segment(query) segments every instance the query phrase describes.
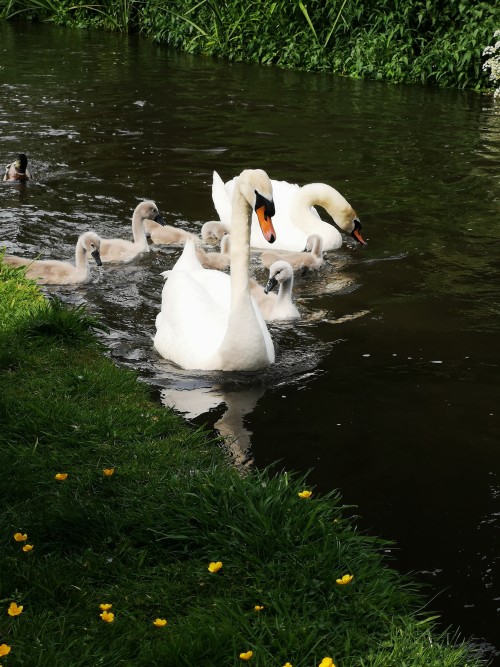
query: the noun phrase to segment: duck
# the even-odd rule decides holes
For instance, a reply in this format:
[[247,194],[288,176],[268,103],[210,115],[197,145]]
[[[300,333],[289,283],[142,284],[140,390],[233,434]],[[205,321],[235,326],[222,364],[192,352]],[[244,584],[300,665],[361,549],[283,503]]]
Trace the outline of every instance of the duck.
[[217,241],[221,241],[224,234],[228,234],[230,230],[228,226],[219,221],[209,221],[204,223],[201,229],[201,236],[204,242],[210,242],[213,240]]
[[182,229],[176,228],[170,225],[162,224],[154,220],[145,219],[144,222],[144,228],[146,233],[154,244],[183,245],[190,238],[197,244],[201,243],[201,239],[197,235]]
[[220,252],[207,252],[201,248],[196,248],[196,253],[199,260],[203,267],[206,268],[215,269],[221,271],[228,269],[230,266],[230,234],[225,234],[222,238],[220,244]]
[[118,238],[104,239],[101,240],[100,254],[102,262],[129,262],[138,255],[145,252],[149,252],[149,246],[146,235],[144,224],[146,220],[152,220],[162,225],[164,222],[154,201],[143,201],[137,205],[133,213],[132,222],[133,241]]
[[101,240],[99,236],[91,230],[80,235],[77,242],[75,252],[75,265],[68,261],[52,260],[32,260],[11,255],[5,255],[3,259],[6,264],[17,267],[26,266],[25,276],[43,285],[61,285],[86,283],[90,281],[91,276],[89,260],[92,256],[97,266],[101,266],[100,250]]
[[262,169],[246,169],[235,179],[231,229],[231,270],[229,275],[220,271],[203,268],[196,254],[193,242],[187,241],[180,257],[172,269],[161,274],[167,278],[162,291],[161,309],[156,318],[156,331],[153,344],[159,355],[186,369],[233,371],[252,371],[266,367],[275,361],[274,345],[261,312],[251,297],[249,283],[250,253],[250,230],[252,211],[255,211],[264,237],[269,244],[275,242],[276,236],[272,221],[275,212],[271,181]]
[[28,160],[26,154],[20,153],[15,161],[6,166],[4,175],[2,181],[16,181],[25,182],[33,178],[28,168]]
[[[312,183],[301,186],[283,181],[272,180],[272,184],[276,209],[277,213],[273,222],[277,235],[276,250],[303,251],[309,235],[315,233],[323,237],[323,251],[339,249],[343,242],[342,235],[335,226],[322,220],[314,207],[316,205],[323,207],[342,231],[351,235],[360,245],[366,245],[361,235],[361,223],[355,211],[341,193],[328,184],[322,183]],[[214,170],[212,186],[212,199],[221,222],[230,227],[232,206],[231,199],[234,186],[234,179],[224,183],[218,173]],[[251,247],[261,249],[267,247],[258,234],[254,217],[252,221]]]
[[292,266],[292,270],[301,272],[315,270],[319,269],[324,263],[323,250],[323,242],[322,237],[318,234],[312,234],[307,239],[305,252],[284,252],[282,253],[270,251],[265,251],[259,256],[264,267],[270,268],[273,263],[279,260],[284,260]]
[[[269,278],[265,287],[263,287],[254,280],[251,280],[251,293],[257,304],[263,316],[266,321],[283,321],[299,319],[300,314],[292,299],[293,283],[294,273],[292,265],[286,261],[278,260],[273,263],[269,270]],[[278,294],[271,291],[279,284],[279,289]]]

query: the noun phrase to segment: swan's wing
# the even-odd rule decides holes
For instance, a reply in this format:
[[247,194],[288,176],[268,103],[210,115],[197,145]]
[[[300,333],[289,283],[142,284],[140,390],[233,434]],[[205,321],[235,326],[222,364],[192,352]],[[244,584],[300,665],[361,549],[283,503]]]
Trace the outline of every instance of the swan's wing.
[[216,171],[213,172],[212,195],[213,203],[221,222],[229,228],[231,224],[232,208],[232,193],[230,194],[221,178]]

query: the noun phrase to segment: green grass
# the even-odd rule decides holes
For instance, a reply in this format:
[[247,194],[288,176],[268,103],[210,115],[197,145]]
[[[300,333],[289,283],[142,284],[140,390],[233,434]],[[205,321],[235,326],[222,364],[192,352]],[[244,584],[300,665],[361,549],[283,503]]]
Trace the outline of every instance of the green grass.
[[[39,301],[37,290],[17,272],[0,267],[10,287],[3,295],[2,311],[10,315],[0,327],[0,464],[3,473],[0,496],[0,640],[13,648],[2,660],[4,667],[187,666],[228,667],[242,664],[238,654],[252,649],[251,666],[280,667],[288,661],[295,667],[316,667],[325,656],[331,656],[338,667],[475,667],[481,663],[466,645],[457,645],[435,632],[430,611],[424,611],[415,585],[389,567],[381,555],[387,543],[357,532],[337,492],[300,499],[297,492],[308,487],[306,478],[270,470],[241,474],[228,463],[210,433],[189,428],[178,417],[150,400],[148,390],[131,372],[114,366],[100,351],[91,334],[97,323],[81,309],[67,309],[58,301],[32,308]],[[115,622],[107,624],[100,617],[100,603],[111,603]],[[26,553],[12,535],[25,532],[33,550]],[[21,615],[11,619],[6,611],[12,600],[24,607]],[[223,568],[214,575],[207,570],[210,561],[222,561]],[[335,580],[348,572],[355,576],[350,584],[338,585]],[[169,620],[163,629],[152,626],[156,617]],[[104,477],[103,468],[115,468],[113,476]],[[64,481],[54,478],[59,471],[69,474]]]

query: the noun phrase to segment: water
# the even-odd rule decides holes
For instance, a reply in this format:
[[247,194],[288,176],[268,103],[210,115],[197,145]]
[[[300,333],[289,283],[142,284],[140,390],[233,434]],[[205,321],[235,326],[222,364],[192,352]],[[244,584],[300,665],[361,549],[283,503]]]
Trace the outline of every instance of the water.
[[[70,259],[78,235],[91,228],[104,237],[131,237],[130,215],[140,199],[155,199],[167,223],[198,232],[205,221],[214,218],[210,189],[214,168],[227,180],[247,167],[264,167],[273,178],[302,183],[320,181],[335,185],[358,211],[368,247],[348,246],[328,255],[328,266],[317,274],[296,280],[295,297],[303,318],[297,324],[270,327],[277,349],[277,363],[258,375],[182,372],[156,355],[151,344],[163,280],[159,274],[174,263],[180,249],[159,246],[130,265],[95,268],[90,286],[45,289],[72,303],[84,303],[110,327],[106,340],[112,358],[138,371],[157,399],[228,437],[235,462],[307,472],[317,492],[340,488],[346,503],[356,505],[359,527],[398,543],[390,552],[396,566],[427,586],[428,611],[441,613],[442,627],[453,626],[464,637],[474,637],[500,666],[500,452],[498,395],[500,152],[500,106],[487,97],[462,92],[397,86],[237,64],[177,54],[135,38],[51,27],[0,24],[0,112],[1,158],[6,164],[21,150],[28,154],[38,180],[26,186],[0,186],[0,222],[3,243],[11,253]],[[266,275],[253,256],[253,272],[262,283]]]

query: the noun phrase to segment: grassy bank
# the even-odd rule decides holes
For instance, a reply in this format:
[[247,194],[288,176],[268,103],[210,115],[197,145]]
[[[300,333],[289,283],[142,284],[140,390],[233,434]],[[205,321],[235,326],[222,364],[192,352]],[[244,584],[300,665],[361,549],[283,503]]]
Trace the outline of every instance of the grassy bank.
[[482,67],[484,48],[494,43],[494,31],[500,26],[500,8],[495,2],[457,2],[453,0],[363,0],[354,2],[346,0],[285,0],[250,2],[238,0],[99,0],[90,3],[83,0],[0,0],[0,17],[8,18],[22,17],[80,27],[92,26],[115,30],[140,32],[160,43],[166,43],[185,51],[244,61],[317,71],[331,72],[352,77],[371,78],[400,83],[428,83],[436,85],[480,90],[493,87]]
[[[4,667],[180,666],[226,667],[243,664],[245,656],[255,667],[315,667],[329,656],[337,667],[475,667],[481,663],[465,645],[456,645],[434,632],[430,611],[422,610],[415,586],[387,566],[382,557],[383,542],[357,532],[337,493],[299,497],[302,490],[310,490],[305,479],[266,471],[240,475],[225,459],[210,434],[188,428],[177,416],[151,401],[147,390],[130,371],[115,367],[101,352],[93,331],[99,324],[80,309],[69,309],[58,302],[41,300],[37,286],[0,263],[0,467],[4,471],[0,493],[0,651]],[[218,572],[209,571],[209,563],[222,563]]]

